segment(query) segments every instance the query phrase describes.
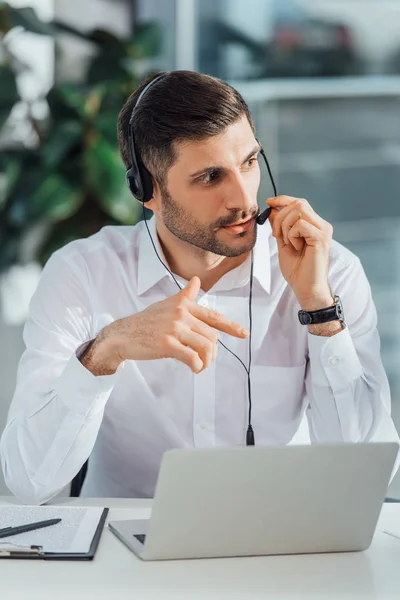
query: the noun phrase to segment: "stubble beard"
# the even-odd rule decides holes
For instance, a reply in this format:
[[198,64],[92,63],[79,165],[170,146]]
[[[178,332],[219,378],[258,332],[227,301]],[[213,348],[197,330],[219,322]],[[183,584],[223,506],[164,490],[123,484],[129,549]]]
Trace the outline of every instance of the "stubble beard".
[[223,222],[215,222],[206,226],[196,223],[193,218],[184,211],[172,198],[166,189],[162,189],[162,219],[165,226],[171,233],[179,239],[191,245],[210,253],[221,256],[230,257],[236,257],[249,252],[253,249],[256,242],[257,234],[257,229],[256,225],[251,232],[244,232],[236,235],[240,238],[249,237],[248,242],[240,246],[232,246],[226,243],[222,242],[217,238],[218,228],[222,226],[226,226],[234,223],[241,219],[248,218],[249,215],[242,216],[242,211],[236,211],[227,219]]

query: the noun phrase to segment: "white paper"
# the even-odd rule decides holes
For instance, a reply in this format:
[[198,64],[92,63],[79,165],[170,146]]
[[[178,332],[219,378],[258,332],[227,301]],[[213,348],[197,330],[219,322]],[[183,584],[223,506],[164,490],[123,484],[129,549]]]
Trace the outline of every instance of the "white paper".
[[15,549],[21,547],[29,547],[33,545],[42,546],[44,552],[61,553],[87,553],[89,549],[104,508],[91,507],[87,508],[78,507],[36,506],[11,506],[0,506],[0,529],[7,527],[21,525],[56,518],[63,519],[60,523],[39,529],[5,538],[0,538],[0,550]]
[[383,532],[393,537],[400,539],[400,527],[392,527],[394,528],[390,528],[390,530],[384,529]]

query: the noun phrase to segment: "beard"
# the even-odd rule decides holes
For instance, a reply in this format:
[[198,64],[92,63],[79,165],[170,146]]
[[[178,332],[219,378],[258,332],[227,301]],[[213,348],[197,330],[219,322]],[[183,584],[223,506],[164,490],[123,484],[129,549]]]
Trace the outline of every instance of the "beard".
[[228,257],[236,257],[249,252],[253,249],[256,242],[257,234],[257,228],[255,225],[250,232],[245,232],[235,235],[236,239],[245,238],[242,244],[229,244],[218,239],[217,235],[220,227],[231,225],[240,220],[245,220],[257,216],[259,210],[257,205],[252,212],[237,210],[232,210],[229,217],[221,218],[212,223],[205,225],[199,223],[172,199],[165,187],[162,191],[162,219],[165,226],[169,231],[179,239],[191,245],[216,255]]

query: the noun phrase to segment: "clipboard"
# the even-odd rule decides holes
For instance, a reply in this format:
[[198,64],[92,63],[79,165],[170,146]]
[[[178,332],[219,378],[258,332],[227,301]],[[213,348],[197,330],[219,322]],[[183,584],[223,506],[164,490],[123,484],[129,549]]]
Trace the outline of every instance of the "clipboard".
[[93,537],[88,552],[83,553],[65,552],[53,553],[55,552],[44,552],[42,546],[33,545],[29,547],[19,546],[15,545],[15,547],[11,549],[0,549],[0,559],[38,559],[47,560],[88,561],[94,558],[99,544],[109,510],[109,508],[104,508],[103,510]]

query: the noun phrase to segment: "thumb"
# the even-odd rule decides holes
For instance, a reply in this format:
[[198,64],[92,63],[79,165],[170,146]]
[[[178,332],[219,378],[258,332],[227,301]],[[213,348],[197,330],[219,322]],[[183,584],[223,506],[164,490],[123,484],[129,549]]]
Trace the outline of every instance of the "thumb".
[[184,289],[180,292],[181,295],[185,297],[189,300],[194,301],[196,298],[200,290],[201,284],[199,277],[195,276],[194,276],[188,283]]

